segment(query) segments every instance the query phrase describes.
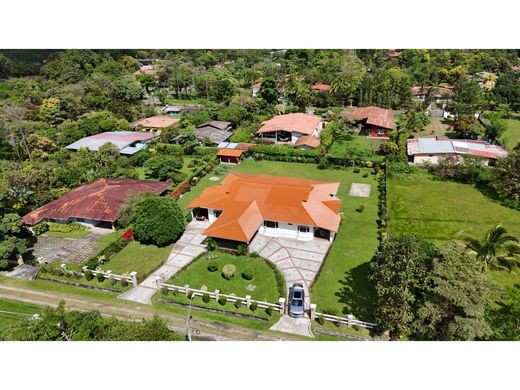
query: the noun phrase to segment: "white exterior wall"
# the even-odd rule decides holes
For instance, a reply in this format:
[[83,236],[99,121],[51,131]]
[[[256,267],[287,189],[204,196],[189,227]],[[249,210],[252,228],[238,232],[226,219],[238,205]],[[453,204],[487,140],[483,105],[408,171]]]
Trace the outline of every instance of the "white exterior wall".
[[298,226],[300,225],[278,222],[278,228],[268,228],[262,225],[259,229],[260,233],[275,237],[283,237],[296,238],[302,240],[311,240],[314,238],[313,233],[313,228],[309,227],[309,233],[298,232]]
[[292,132],[291,135],[291,143],[293,144],[298,141],[298,140],[302,135],[303,137],[303,133],[297,132]]
[[208,211],[208,220],[211,224],[212,223],[217,219],[215,215],[215,211],[217,210],[211,209],[207,209]]

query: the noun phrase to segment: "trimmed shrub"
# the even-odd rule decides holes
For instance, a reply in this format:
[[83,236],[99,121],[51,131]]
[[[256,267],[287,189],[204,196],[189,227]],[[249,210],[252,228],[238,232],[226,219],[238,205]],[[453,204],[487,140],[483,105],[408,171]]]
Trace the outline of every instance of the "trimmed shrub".
[[54,232],[58,232],[67,233],[74,231],[86,231],[87,229],[85,226],[80,224],[81,223],[73,222],[72,222],[64,224],[60,223],[48,223],[48,231]]
[[163,294],[166,295],[168,295],[169,291],[170,290],[166,287],[162,287],[162,289],[161,289]]
[[256,302],[252,302],[250,305],[250,310],[252,311],[256,311],[258,307],[258,303]]
[[207,270],[210,272],[214,272],[218,270],[218,264],[217,262],[212,260],[208,263]]
[[236,254],[239,256],[244,256],[248,254],[248,249],[247,245],[243,244],[239,244],[236,249]]
[[248,255],[252,258],[258,258],[261,256],[257,253],[259,252],[253,252]]
[[241,273],[242,277],[246,280],[252,280],[254,275],[254,271],[250,269],[246,269]]
[[227,264],[223,267],[222,276],[227,280],[229,280],[234,277],[236,270],[236,266],[233,264]]
[[33,230],[35,234],[36,235],[38,236],[48,231],[49,230],[49,226],[47,222],[43,221],[33,226]]
[[96,276],[96,278],[100,283],[104,281],[105,280],[105,276],[101,273],[98,273]]
[[365,205],[360,205],[357,209],[356,207],[356,211],[359,212],[363,212],[365,207],[363,206]]
[[210,297],[209,293],[204,293],[202,297],[203,302],[208,303],[209,303],[210,299]]
[[126,287],[128,286],[128,282],[126,278],[122,278],[124,279],[121,279],[120,283],[122,287]]
[[87,281],[91,281],[92,280],[94,276],[91,270],[90,269],[86,269],[88,270],[85,270],[84,274]]
[[324,325],[325,321],[326,320],[322,317],[316,317],[316,321],[319,323],[317,324]]
[[285,281],[282,274],[281,273],[277,268],[275,264],[270,261],[266,260],[267,265],[269,266],[275,275],[277,286],[278,293],[280,297],[284,297],[286,294],[286,288]]
[[268,316],[272,316],[273,312],[273,308],[270,306],[266,308],[266,312]]
[[223,296],[220,296],[218,300],[218,303],[223,306],[227,303],[227,298]]
[[352,171],[355,173],[359,173],[360,171],[360,169],[358,168],[356,168]]
[[237,298],[234,304],[235,308],[239,309],[242,305],[242,300],[238,299]]
[[361,176],[364,178],[367,178],[369,175],[369,173],[365,173]]
[[117,279],[113,278],[110,279],[110,284],[113,286],[117,284]]
[[215,240],[211,238],[207,238],[209,239],[206,239],[206,244],[208,251],[215,251],[218,247],[218,246]]

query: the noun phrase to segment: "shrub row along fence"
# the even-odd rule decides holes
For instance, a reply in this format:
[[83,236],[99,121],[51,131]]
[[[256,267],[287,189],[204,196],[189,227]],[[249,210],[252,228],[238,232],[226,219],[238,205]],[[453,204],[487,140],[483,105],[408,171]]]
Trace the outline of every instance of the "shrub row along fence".
[[64,275],[77,276],[83,277],[89,281],[95,278],[101,282],[105,280],[113,281],[114,285],[118,280],[124,288],[129,284],[131,284],[135,287],[138,287],[137,272],[134,271],[126,275],[113,274],[111,270],[104,271],[100,270],[94,270],[90,269],[86,266],[83,267],[83,272],[78,272],[66,269],[66,263],[62,263],[60,267]]
[[191,187],[197,184],[200,180],[203,177],[213,170],[219,161],[216,159],[216,155],[211,155],[213,156],[209,156],[209,161],[191,174],[186,181],[179,185],[170,195],[175,198],[179,197],[186,192],[190,191]]
[[223,294],[218,289],[212,292],[191,288],[188,285],[180,286],[163,283],[160,278],[156,280],[156,287],[166,293],[171,291],[177,294],[184,294],[187,298],[200,297],[204,297],[215,300],[217,302],[221,302],[224,298],[226,302],[235,303],[239,307],[244,304],[248,309],[253,305],[263,309],[268,309],[270,308],[283,314],[286,308],[286,302],[285,298],[279,298],[278,303],[272,303],[252,299],[250,295],[246,295],[245,297],[240,297],[235,295]]
[[378,209],[378,218],[377,222],[378,228],[378,238],[380,245],[387,239],[388,235],[388,216],[387,193],[387,168],[386,164],[384,164],[378,178],[378,190],[379,194]]

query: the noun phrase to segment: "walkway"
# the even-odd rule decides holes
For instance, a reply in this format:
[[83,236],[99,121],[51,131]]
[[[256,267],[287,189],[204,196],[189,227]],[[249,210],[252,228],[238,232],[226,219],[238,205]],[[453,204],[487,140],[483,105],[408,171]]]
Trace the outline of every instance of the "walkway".
[[287,293],[294,283],[300,283],[304,286],[307,306],[310,301],[309,288],[316,276],[323,262],[331,243],[327,240],[315,239],[308,241],[303,241],[291,238],[273,237],[258,233],[249,245],[250,252],[257,252],[263,257],[272,261],[281,272],[286,282]]
[[271,330],[279,331],[281,332],[295,334],[307,337],[314,337],[311,331],[311,324],[309,318],[293,318],[288,315],[283,315],[278,322],[269,328]]
[[151,298],[157,290],[155,282],[159,277],[166,281],[169,279],[183,267],[190,263],[196,257],[207,250],[203,242],[206,237],[202,233],[204,229],[208,226],[208,222],[195,220],[189,223],[185,231],[179,240],[175,243],[169,256],[165,263],[157,270],[150,275],[136,287],[118,296],[118,298],[145,304],[151,304]]

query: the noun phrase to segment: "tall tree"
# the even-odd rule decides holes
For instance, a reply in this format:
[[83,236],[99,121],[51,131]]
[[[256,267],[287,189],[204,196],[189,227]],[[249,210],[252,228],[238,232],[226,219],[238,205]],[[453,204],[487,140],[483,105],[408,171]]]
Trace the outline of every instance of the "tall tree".
[[478,239],[465,233],[461,233],[460,237],[469,249],[475,252],[477,258],[481,265],[481,271],[485,272],[491,267],[501,269],[506,269],[510,271],[515,267],[520,265],[520,249],[517,238],[507,233],[507,230],[499,224],[492,227],[486,232],[482,238]]
[[503,200],[508,202],[515,207],[520,207],[520,148],[519,149],[511,153],[505,158],[499,159],[496,163],[496,169],[493,170],[491,178],[491,184],[497,193]]
[[22,223],[21,218],[16,214],[7,214],[3,215],[0,215],[0,270],[6,269],[9,264],[9,260],[14,260],[16,256],[26,253],[27,249],[28,239],[27,241],[28,234]]

